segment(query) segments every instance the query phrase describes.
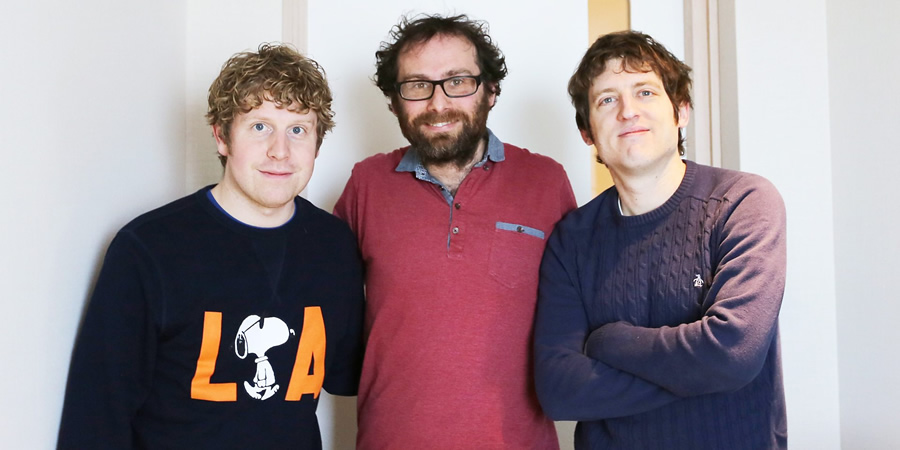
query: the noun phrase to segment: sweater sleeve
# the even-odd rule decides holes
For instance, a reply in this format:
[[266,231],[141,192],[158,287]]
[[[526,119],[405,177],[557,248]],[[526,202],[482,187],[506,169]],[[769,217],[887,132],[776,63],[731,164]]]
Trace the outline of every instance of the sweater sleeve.
[[786,264],[786,216],[783,201],[773,185],[761,178],[753,177],[757,182],[733,199],[726,199],[723,213],[712,238],[718,242],[718,247],[712,249],[714,261],[718,261],[703,308],[704,314],[699,320],[673,327],[647,328],[620,322],[605,325],[593,332],[587,344],[588,354],[607,364],[655,383],[681,396],[690,396],[737,390],[752,381],[762,369],[777,332],[777,321],[784,291]]
[[348,270],[345,274],[348,288],[353,291],[351,295],[354,301],[348,303],[348,313],[345,332],[339,352],[344,362],[340,371],[343,375],[340,382],[330,382],[326,380],[325,388],[329,393],[339,395],[356,395],[358,387],[364,349],[364,338],[362,334],[365,308],[364,279],[364,270],[358,244],[359,223],[357,219],[358,191],[357,182],[359,165],[355,166],[347,183],[333,210],[333,214],[349,225],[353,244],[352,257],[349,253],[346,257],[352,259],[352,264],[342,265]]
[[535,326],[535,381],[538,398],[546,414],[554,420],[571,420],[588,421],[627,416],[651,410],[676,400],[676,396],[655,385],[584,354],[584,345],[590,329],[580,288],[581,275],[575,262],[577,242],[568,242],[561,227],[557,226],[548,241],[541,266],[538,305]]
[[132,448],[132,421],[150,390],[157,343],[157,328],[149,299],[154,295],[155,285],[149,281],[152,277],[147,260],[133,236],[125,231],[119,233],[110,245],[75,344],[69,373],[59,434],[58,448]]
[[363,270],[355,239],[347,229],[348,238],[344,240],[347,245],[335,250],[342,263],[339,266],[339,274],[341,294],[336,301],[340,301],[343,312],[341,319],[342,331],[338,337],[338,341],[333,354],[326,355],[326,359],[331,358],[329,368],[324,381],[324,387],[329,394],[349,396],[357,395],[363,355],[363,343],[362,334],[365,305],[363,283]]
[[560,214],[561,218],[571,211],[577,208],[577,202],[570,182],[564,169],[560,165],[560,173],[561,185],[559,191],[560,195],[559,204],[561,209]]
[[341,195],[334,206],[333,214],[341,219],[348,224],[354,233],[359,237],[359,223],[357,219],[357,205],[358,201],[357,172],[358,164],[352,171],[351,176],[347,182]]

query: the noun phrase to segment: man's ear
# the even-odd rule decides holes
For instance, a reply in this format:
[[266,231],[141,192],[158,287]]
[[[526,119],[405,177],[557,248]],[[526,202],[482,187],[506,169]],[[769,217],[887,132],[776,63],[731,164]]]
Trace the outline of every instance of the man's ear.
[[495,106],[496,102],[496,92],[495,85],[487,85],[488,90],[489,94],[487,98],[489,106],[490,110],[491,109]]
[[399,101],[396,99],[396,93],[395,95],[390,97],[386,97],[388,110],[397,118],[398,114],[399,105],[395,103],[395,102]]
[[217,152],[221,155],[227,157],[228,155],[228,146],[226,142],[223,134],[222,129],[219,125],[213,125],[212,128],[217,147]]
[[594,145],[594,143],[589,130],[581,129],[580,131],[579,129],[582,138],[586,145],[591,146],[589,145]]
[[678,113],[677,128],[684,128],[688,125],[690,118],[690,107],[687,103],[683,103],[678,109]]

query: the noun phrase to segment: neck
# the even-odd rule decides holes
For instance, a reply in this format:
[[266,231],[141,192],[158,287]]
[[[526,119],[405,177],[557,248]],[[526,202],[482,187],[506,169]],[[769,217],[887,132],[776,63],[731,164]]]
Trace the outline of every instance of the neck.
[[289,202],[274,208],[269,208],[258,204],[254,204],[239,194],[223,180],[211,189],[211,193],[221,208],[234,218],[244,224],[261,228],[273,228],[278,227],[288,222],[294,214],[294,201]]
[[483,157],[486,150],[486,139],[481,139],[478,144],[478,147],[472,159],[462,166],[453,163],[433,164],[425,164],[425,167],[431,175],[443,184],[454,196],[462,182],[472,169]]
[[619,197],[622,214],[626,216],[633,216],[650,212],[663,204],[673,195],[680,185],[684,177],[686,164],[679,158],[668,165],[665,170],[659,173],[636,176],[624,176],[612,174]]

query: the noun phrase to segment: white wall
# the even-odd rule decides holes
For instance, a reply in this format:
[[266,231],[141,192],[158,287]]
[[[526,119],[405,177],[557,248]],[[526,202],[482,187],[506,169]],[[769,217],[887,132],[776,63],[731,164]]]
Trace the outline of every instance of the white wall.
[[840,445],[835,306],[834,230],[832,225],[831,148],[829,129],[828,65],[825,0],[721,0],[734,10],[740,154],[740,169],[764,175],[778,187],[786,203],[788,219],[788,268],[786,292],[780,318],[790,447],[800,449],[836,449]]
[[897,357],[900,332],[895,320],[900,314],[896,283],[900,270],[897,254],[900,249],[900,203],[897,199],[897,169],[900,165],[896,131],[899,120],[900,85],[896,79],[900,64],[896,56],[900,51],[896,20],[900,15],[900,3],[865,0],[851,2],[827,0],[831,127],[834,204],[835,264],[838,304],[838,344],[840,364],[841,440],[844,449],[875,449],[900,448],[900,428],[896,425],[900,410],[900,361]]
[[251,3],[244,0],[188,0],[186,4],[185,44],[187,57],[185,62],[186,124],[187,175],[185,188],[190,192],[209,184],[218,183],[222,174],[222,167],[217,157],[216,147],[211,130],[205,118],[208,103],[207,96],[209,86],[218,75],[223,64],[235,53],[245,51],[255,51],[261,43],[282,40],[282,0],[256,0]]
[[43,0],[26,2],[4,2],[0,23],[0,40],[3,50],[0,66],[0,143],[3,159],[0,169],[0,209],[3,215],[0,251],[0,302],[5,320],[0,330],[0,357],[5,375],[0,391],[3,406],[0,445],[4,448],[54,448],[71,350],[77,327],[105,248],[115,231],[135,215],[182,194],[185,175],[183,144],[184,114],[184,8],[178,1],[124,2],[110,0],[60,1]]
[[631,29],[648,34],[658,42],[664,45],[674,55],[684,61],[685,58],[684,21],[684,5],[682,1],[662,0],[630,0],[630,15]]

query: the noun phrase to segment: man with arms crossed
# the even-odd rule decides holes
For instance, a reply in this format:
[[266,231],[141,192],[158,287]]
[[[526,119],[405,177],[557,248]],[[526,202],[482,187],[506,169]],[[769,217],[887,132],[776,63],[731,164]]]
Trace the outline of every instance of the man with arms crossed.
[[366,270],[367,313],[366,317],[367,345],[358,401],[359,421],[358,448],[366,449],[557,448],[554,425],[541,411],[533,389],[531,346],[538,268],[546,237],[558,219],[575,207],[574,195],[562,167],[550,159],[504,143],[486,128],[487,117],[496,100],[506,71],[504,58],[486,33],[485,25],[462,17],[427,16],[403,22],[393,29],[392,40],[377,51],[376,83],[390,101],[390,105],[410,146],[369,158],[356,165],[335,210],[357,234]]
[[287,46],[262,45],[257,53],[239,53],[226,62],[210,89],[208,115],[225,173],[219,183],[136,218],[122,229],[111,243],[75,346],[59,434],[59,448],[322,448],[315,412],[321,387],[339,395],[355,395],[361,358],[363,313],[362,268],[354,236],[344,223],[298,196],[312,175],[315,159],[325,133],[332,128],[331,94],[321,67]]
[[549,240],[542,264],[535,338],[537,391],[544,410],[556,420],[579,420],[575,436],[576,448],[667,449],[746,449],[785,448],[787,436],[777,323],[785,282],[785,211],[781,197],[770,182],[755,175],[703,166],[682,159],[683,141],[679,132],[688,123],[690,106],[690,69],[650,37],[633,31],[604,35],[590,47],[568,85],[584,142],[596,145],[599,160],[610,169],[615,185],[559,222]]

